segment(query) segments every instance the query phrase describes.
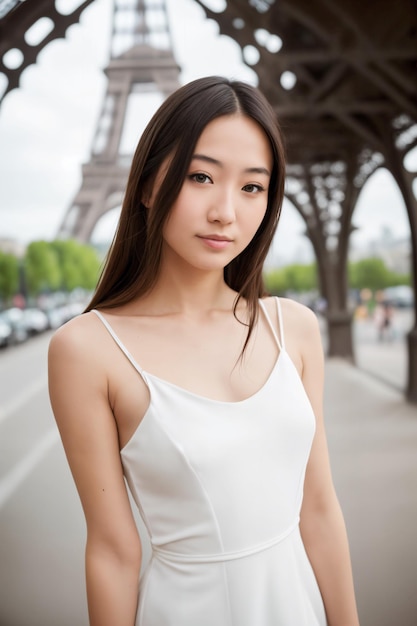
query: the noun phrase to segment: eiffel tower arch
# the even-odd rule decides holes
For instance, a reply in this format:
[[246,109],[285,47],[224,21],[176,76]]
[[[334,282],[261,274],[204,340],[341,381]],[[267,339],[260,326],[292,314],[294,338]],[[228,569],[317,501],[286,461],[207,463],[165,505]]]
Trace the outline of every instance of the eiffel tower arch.
[[133,146],[124,147],[124,143],[132,143],[126,137],[126,131],[137,140],[142,129],[141,122],[147,113],[135,110],[136,118],[133,130],[128,128],[129,112],[135,103],[144,104],[147,96],[159,96],[162,101],[179,86],[179,67],[174,57],[165,0],[114,0],[110,60],[104,71],[108,79],[108,85],[98,121],[89,162],[83,165],[81,185],[66,214],[57,235],[62,238],[72,237],[85,242],[90,240],[96,224],[109,211],[121,205],[133,154]]

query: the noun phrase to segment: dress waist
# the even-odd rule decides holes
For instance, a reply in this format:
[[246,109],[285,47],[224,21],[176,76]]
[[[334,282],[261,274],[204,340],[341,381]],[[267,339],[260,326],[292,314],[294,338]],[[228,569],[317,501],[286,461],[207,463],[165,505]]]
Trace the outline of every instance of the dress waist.
[[267,541],[241,550],[227,552],[206,554],[189,554],[170,551],[156,545],[152,543],[153,556],[162,560],[171,562],[190,563],[207,563],[227,561],[246,557],[266,550],[278,544],[284,540],[298,528],[299,524],[299,518],[279,535],[274,537]]

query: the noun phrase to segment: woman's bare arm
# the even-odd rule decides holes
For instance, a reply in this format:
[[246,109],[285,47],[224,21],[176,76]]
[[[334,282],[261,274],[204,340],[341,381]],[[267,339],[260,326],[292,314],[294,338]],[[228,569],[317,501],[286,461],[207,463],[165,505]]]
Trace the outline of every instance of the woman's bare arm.
[[68,460],[81,501],[87,523],[86,574],[90,626],[134,626],[138,597],[138,585],[141,556],[141,546],[124,481],[119,451],[117,428],[108,397],[108,381],[105,367],[106,357],[94,320],[88,314],[75,319],[57,331],[51,342],[49,352],[49,388],[52,407]]
[[303,502],[300,525],[303,541],[318,582],[325,606],[329,626],[358,626],[359,622],[356,606],[348,542],[344,520],[332,480],[323,416],[323,397],[324,363],[319,327],[316,316],[309,310],[302,307],[297,315],[299,330],[298,337],[302,363],[302,380],[316,417],[316,431],[306,473]]

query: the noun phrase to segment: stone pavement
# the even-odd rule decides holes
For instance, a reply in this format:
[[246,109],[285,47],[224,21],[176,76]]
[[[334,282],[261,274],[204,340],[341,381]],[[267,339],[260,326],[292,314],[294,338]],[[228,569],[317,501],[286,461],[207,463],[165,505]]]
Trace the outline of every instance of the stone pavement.
[[374,321],[370,319],[357,319],[354,324],[353,330],[356,364],[363,370],[371,373],[381,380],[399,390],[405,389],[407,381],[407,368],[408,356],[406,342],[406,336],[413,324],[413,317],[411,309],[396,309],[394,313],[391,330],[381,340]]
[[[406,402],[401,391],[370,372],[338,359],[328,359],[326,363],[325,415],[334,480],[344,513],[349,537],[361,626],[417,626],[417,406]],[[374,345],[369,356],[375,359],[376,349]],[[366,360],[366,353],[362,352],[362,358]]]

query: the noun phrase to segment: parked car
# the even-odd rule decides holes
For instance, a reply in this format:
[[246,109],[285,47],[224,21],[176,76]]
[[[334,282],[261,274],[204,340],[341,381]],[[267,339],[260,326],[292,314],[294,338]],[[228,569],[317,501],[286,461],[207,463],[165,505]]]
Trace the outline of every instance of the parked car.
[[384,300],[389,303],[393,306],[403,308],[408,308],[414,306],[414,294],[413,290],[410,286],[404,285],[398,285],[400,286],[389,287],[384,290]]
[[42,310],[35,308],[28,308],[23,310],[23,323],[29,335],[33,335],[38,334],[47,330],[49,326],[48,316]]
[[12,328],[10,324],[7,319],[3,317],[2,313],[0,313],[0,347],[4,347],[9,345],[11,341],[12,335]]
[[48,319],[49,329],[54,330],[58,328],[66,321],[66,317],[60,307],[56,307],[52,308],[49,308],[44,311]]
[[24,321],[22,309],[16,307],[12,307],[3,311],[1,314],[3,321],[7,323],[10,327],[12,332],[8,343],[11,344],[21,343],[27,339],[29,334]]

